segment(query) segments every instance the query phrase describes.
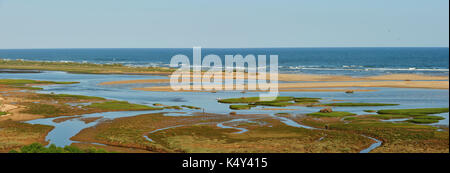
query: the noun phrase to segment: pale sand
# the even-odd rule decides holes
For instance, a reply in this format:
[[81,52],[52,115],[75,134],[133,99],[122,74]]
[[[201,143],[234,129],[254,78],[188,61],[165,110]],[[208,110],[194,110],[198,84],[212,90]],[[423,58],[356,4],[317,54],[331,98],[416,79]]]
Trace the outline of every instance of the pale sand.
[[[333,75],[320,75],[298,74],[278,74],[278,81],[289,81],[293,82],[298,81],[309,81],[313,82],[324,81],[380,81],[409,81],[409,80],[413,81],[422,80],[424,81],[449,80],[449,76],[430,76],[411,74],[397,74],[376,76],[364,77],[337,76]],[[99,84],[101,85],[126,84],[149,83],[168,83],[171,81],[168,79],[144,79],[142,80],[129,80],[119,81],[105,82]],[[202,76],[194,75],[196,76],[190,76],[197,79]],[[240,79],[250,79],[245,75],[244,77],[240,77]],[[222,76],[222,79],[231,78],[226,76]],[[234,76],[233,79],[237,79]],[[252,77],[249,78],[253,79]]]
[[[430,76],[411,74],[397,74],[377,76],[363,77],[338,76],[328,75],[291,74],[290,74],[279,74],[279,81],[289,81],[293,82],[298,81],[309,81],[311,82],[299,83],[281,83],[277,85],[280,92],[297,92],[301,91],[322,92],[335,92],[346,91],[350,87],[382,87],[405,88],[415,88],[438,89],[449,89],[448,76]],[[145,80],[130,80],[106,82],[99,84],[101,85],[124,84],[147,83],[170,83],[170,79],[147,79]],[[135,88],[136,90],[168,92],[174,92],[169,86],[153,86],[155,87],[139,88]],[[186,90],[185,92],[212,92],[203,90],[199,91]],[[375,90],[360,89],[359,89],[353,91],[373,91]],[[224,80],[228,76],[222,76]],[[242,78],[248,79],[248,75]],[[330,89],[332,88],[344,88],[342,89]],[[194,76],[194,78],[201,77],[199,76]],[[254,91],[261,91],[259,90],[251,90]]]
[[8,104],[11,102],[15,102],[10,100],[9,100],[6,98],[0,97],[0,111],[8,113],[5,115],[0,116],[0,121],[7,120],[20,121],[24,121],[36,119],[43,118],[44,116],[22,113],[23,110],[25,110],[25,107],[23,106]]
[[[308,91],[344,91],[348,90],[359,91],[372,91],[374,90],[351,89],[321,89],[324,88],[338,88],[361,87],[381,87],[404,88],[414,88],[437,89],[449,89],[449,81],[365,81],[363,82],[326,82],[304,83],[282,83],[278,84],[278,90],[282,92]],[[167,86],[154,86],[156,87],[136,88],[136,90],[151,91],[155,91],[174,92],[171,87]],[[186,90],[186,92],[200,92],[194,90]],[[213,88],[218,86],[207,86]],[[204,90],[203,90],[201,92],[209,92]],[[244,88],[248,88],[245,85]]]
[[0,116],[0,121],[6,120],[21,121],[25,121],[37,119],[44,118],[44,116],[28,114],[24,113],[20,113],[26,108],[22,107],[18,107],[18,108],[10,110],[9,110],[7,115]]

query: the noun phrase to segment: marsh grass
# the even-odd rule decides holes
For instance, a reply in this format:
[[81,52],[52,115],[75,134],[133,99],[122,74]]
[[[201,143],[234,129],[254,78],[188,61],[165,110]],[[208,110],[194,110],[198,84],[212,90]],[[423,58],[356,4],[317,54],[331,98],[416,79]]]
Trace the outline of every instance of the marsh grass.
[[149,110],[161,110],[164,108],[151,107],[146,105],[134,104],[124,101],[106,101],[108,102],[94,103],[83,107],[92,108],[94,108],[103,110],[108,111],[130,111]]
[[[179,150],[190,153],[218,153],[236,153],[258,153],[262,152],[269,153],[286,153],[309,152],[355,152],[359,151],[361,147],[370,143],[366,138],[350,133],[338,133],[330,131],[317,131],[300,128],[290,127],[272,119],[262,119],[263,122],[270,124],[270,127],[263,125],[241,123],[239,127],[250,129],[248,132],[241,134],[234,134],[234,129],[223,129],[208,125],[199,125],[170,129],[152,134],[152,138],[165,147],[174,150]],[[324,136],[327,136],[326,140],[317,140]]]
[[396,106],[400,104],[395,104],[379,103],[330,103],[328,104],[322,104],[325,106],[342,107],[356,107],[373,106]]
[[60,94],[36,94],[38,95],[34,95],[30,98],[35,99],[41,100],[43,99],[48,100],[52,99],[53,100],[107,100],[104,98],[100,97],[88,96],[78,95]]
[[32,124],[9,120],[0,121],[0,152],[8,152],[9,150],[18,148],[22,146],[37,142],[41,143],[45,143],[45,136],[55,127],[46,125]]
[[8,60],[0,59],[0,68],[15,69],[30,70],[40,70],[59,71],[63,71],[73,73],[101,74],[110,73],[133,73],[158,72],[170,74],[168,73],[175,71],[175,69],[168,68],[162,67],[131,67],[120,64],[97,64],[89,63],[67,62],[54,62],[36,61],[14,60]]
[[33,103],[24,103],[24,105],[28,108],[20,112],[23,113],[25,113],[37,115],[42,115],[46,117],[54,117],[61,116],[61,115],[69,113],[72,109],[72,107],[63,104],[55,105],[51,104]]
[[324,113],[320,112],[305,114],[309,116],[322,117],[339,117],[352,116],[356,115],[356,114],[348,112],[338,112],[334,111],[336,112]]
[[436,123],[445,118],[438,116],[432,116],[429,114],[435,114],[444,113],[449,111],[449,108],[423,108],[419,109],[407,109],[385,110],[380,110],[378,111],[378,115],[374,115],[371,117],[374,117],[384,119],[405,118],[414,118],[406,121],[419,124],[425,124]]
[[10,153],[107,153],[107,151],[100,149],[93,148],[87,149],[81,149],[77,147],[73,146],[57,147],[53,144],[52,144],[48,147],[46,147],[39,143],[32,143],[34,144],[27,145],[20,148],[20,150],[11,150]]
[[248,110],[252,108],[252,107],[256,107],[253,105],[230,105],[229,108],[235,110]]
[[409,122],[421,124],[426,124],[437,123],[441,120],[445,119],[445,118],[438,116],[414,116],[414,118],[410,120],[408,120]]
[[80,83],[78,82],[64,82],[46,81],[29,80],[25,79],[0,79],[0,84],[6,85],[17,86],[23,86],[31,84],[71,84]]
[[376,113],[381,114],[396,114],[414,116],[422,116],[432,114],[436,114],[449,112],[449,108],[421,108],[419,109],[400,109],[384,110],[380,110]]
[[294,103],[281,101],[267,101],[263,102],[259,102],[251,103],[248,105],[257,106],[264,106],[281,107],[286,107],[292,105],[294,105]]
[[[218,102],[223,103],[230,103],[228,104],[235,103],[252,103],[261,102],[261,98],[259,97],[242,97],[240,98],[236,98],[222,99],[218,100]],[[272,102],[283,102],[292,101],[295,99],[292,97],[276,97],[275,100],[271,101]]]
[[387,114],[381,114],[377,115],[371,115],[370,117],[382,119],[386,120],[393,119],[397,119],[408,118],[411,116],[407,115],[403,115]]
[[203,108],[193,106],[185,105],[181,105],[181,107],[184,107],[190,109],[194,109],[199,110]]
[[294,102],[297,103],[318,103],[321,98],[316,98],[300,97],[296,97],[295,99],[294,97]]

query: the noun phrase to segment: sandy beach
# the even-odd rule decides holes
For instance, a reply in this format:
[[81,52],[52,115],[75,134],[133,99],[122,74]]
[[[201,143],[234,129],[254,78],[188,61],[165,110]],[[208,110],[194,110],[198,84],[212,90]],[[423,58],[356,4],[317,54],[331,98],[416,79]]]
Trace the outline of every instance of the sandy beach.
[[[437,89],[448,89],[449,87],[448,76],[429,76],[413,74],[397,74],[377,76],[361,77],[340,76],[324,75],[293,74],[292,74],[279,74],[279,81],[288,82],[294,82],[292,83],[279,83],[278,85],[279,91],[286,92],[311,91],[311,92],[346,91],[346,88],[355,87],[381,87],[404,88],[414,88]],[[149,79],[147,80],[130,80],[116,81],[100,83],[100,85],[129,84],[152,83],[169,83],[170,79]],[[169,86],[153,86],[155,87],[135,88],[136,90],[168,92],[174,92]],[[362,89],[351,89],[355,91],[372,91],[374,90]],[[209,86],[213,88],[218,86]],[[248,79],[247,75],[244,79]],[[247,86],[243,87],[247,89]]]

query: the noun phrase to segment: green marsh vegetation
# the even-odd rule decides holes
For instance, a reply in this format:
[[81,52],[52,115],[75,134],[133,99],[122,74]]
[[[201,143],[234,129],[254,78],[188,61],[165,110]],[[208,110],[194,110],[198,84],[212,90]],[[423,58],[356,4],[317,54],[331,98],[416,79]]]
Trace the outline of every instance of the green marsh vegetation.
[[298,98],[294,98],[294,102],[297,103],[305,103],[303,104],[312,103],[319,103],[321,99],[322,98],[316,98],[300,97],[296,97]]
[[105,102],[95,103],[85,106],[84,107],[100,109],[106,111],[130,111],[149,110],[161,110],[164,108],[151,107],[146,105],[134,104],[124,101],[107,101]]
[[248,110],[252,108],[252,107],[256,107],[253,105],[230,105],[229,108],[235,110]]
[[31,84],[75,84],[80,82],[64,82],[46,81],[29,80],[25,79],[0,79],[0,84],[6,85],[19,86],[23,86]]
[[[223,103],[231,104],[238,103],[250,103],[263,102],[260,97],[242,97],[240,98],[236,98],[222,99],[218,100],[218,102]],[[293,101],[294,99],[294,97],[276,97],[275,100],[271,101],[272,102],[282,102]]]
[[[433,126],[423,125],[407,122],[383,122],[373,118],[373,116],[353,116],[344,118],[345,121],[352,121],[349,123],[345,123],[338,117],[314,117],[294,119],[293,120],[303,124],[319,128],[323,128],[340,133],[349,133],[358,134],[375,138],[383,142],[381,146],[372,151],[378,153],[398,153],[402,152],[409,153],[448,153],[449,149],[449,138],[448,131],[437,131],[438,128]],[[390,116],[387,113],[386,116]]]
[[46,147],[39,143],[32,143],[34,144],[27,145],[20,148],[20,150],[12,150],[8,153],[107,153],[107,151],[106,150],[93,148],[87,149],[81,149],[77,147],[73,146],[57,147],[53,144],[49,145],[51,146]]
[[40,99],[50,100],[48,99],[57,100],[89,100],[93,101],[98,100],[107,100],[104,98],[100,97],[88,96],[78,95],[60,94],[39,94],[32,96],[33,99],[42,100]]
[[21,113],[25,113],[37,115],[41,115],[47,117],[47,118],[51,117],[55,117],[68,114],[69,113],[74,109],[71,106],[58,104],[59,105],[51,104],[37,103],[33,103],[29,102],[31,103],[24,103],[24,104],[26,107],[26,109],[21,111]]
[[9,120],[0,121],[0,152],[7,152],[14,149],[33,143],[37,142],[42,143],[46,143],[45,136],[55,127],[46,125],[32,124]]
[[85,129],[70,139],[72,140],[91,143],[93,142],[111,145],[119,147],[139,149],[156,152],[176,152],[163,147],[157,143],[150,142],[143,137],[147,136],[155,141],[153,134],[149,134],[150,132],[158,129],[180,125],[192,125],[200,123],[221,122],[230,120],[229,116],[197,116],[181,117],[165,116],[161,113],[155,113],[153,114],[147,114],[130,117],[118,118],[106,123],[101,123],[94,127]]
[[354,132],[355,133],[362,134],[373,137],[379,140],[383,141],[383,145],[373,151],[374,152],[381,152],[385,153],[396,152],[406,152],[410,153],[421,152],[448,152],[449,138],[448,132],[438,131],[436,127],[412,124],[413,123],[397,123],[373,121],[362,121],[358,122],[354,122],[347,124],[338,123],[334,124],[330,124],[330,129],[334,130]]
[[30,90],[42,90],[42,88],[38,87],[33,87],[30,85],[42,85],[61,84],[74,84],[79,82],[64,82],[46,81],[29,80],[25,79],[0,79],[0,85],[5,85],[9,87],[21,89]]
[[[214,125],[202,125],[186,126],[159,131],[150,136],[155,142],[170,150],[191,153],[259,153],[263,152],[268,153],[308,153],[329,152],[348,153],[360,151],[365,145],[369,145],[372,141],[359,135],[345,132],[341,133],[333,131],[324,131],[312,130],[301,128],[291,127],[279,122],[280,121],[270,118],[264,118],[257,121],[266,122],[262,124],[246,123],[239,124],[238,127],[249,129],[250,130],[242,134],[236,134],[236,129],[225,129],[219,128]],[[324,140],[318,140],[325,136]]]
[[410,122],[420,124],[427,124],[436,123],[446,118],[444,118],[439,116],[432,116],[429,114],[437,114],[449,112],[449,108],[421,108],[417,109],[399,109],[385,110],[381,110],[377,111],[378,115],[374,115],[373,117],[378,117],[384,119],[405,118],[413,118],[407,121]]
[[341,117],[352,116],[356,115],[356,114],[348,112],[342,112],[335,111],[327,113],[319,112],[306,114],[307,116],[324,117]]
[[292,106],[296,105],[305,104],[317,103],[320,98],[309,98],[303,97],[297,98],[293,97],[279,96],[281,97],[277,97],[272,101],[261,101],[265,99],[263,99],[259,97],[246,97],[236,98],[222,99],[217,101],[221,103],[232,104],[249,104],[247,105],[232,105],[231,104],[230,109],[240,110],[245,109],[249,109],[253,107],[260,106],[282,107]]
[[376,115],[371,115],[370,117],[382,119],[386,120],[395,119],[400,119],[407,118],[411,117],[407,115],[403,115],[387,114],[380,114]]
[[364,112],[371,113],[376,113],[378,111],[374,110],[363,110]]
[[[256,106],[268,106],[277,107],[298,106],[306,106],[311,107],[320,106],[343,107],[355,107],[360,106],[358,107],[369,106],[395,106],[399,104],[377,103],[336,103],[320,104],[321,98],[298,97],[293,97],[281,96],[276,98],[272,101],[261,101],[262,99],[258,97],[246,97],[236,98],[222,99],[217,101],[221,103],[232,104],[236,104],[238,103],[251,105]],[[235,108],[243,108],[247,109],[252,107],[239,106],[232,106]]]
[[381,114],[396,114],[414,116],[420,116],[432,114],[436,114],[449,112],[449,108],[421,108],[419,109],[400,109],[384,110],[380,110],[376,113]]
[[324,106],[341,107],[355,107],[372,106],[396,106],[400,104],[394,104],[378,103],[330,103],[328,104],[323,104]]
[[190,109],[194,109],[199,110],[203,108],[193,106],[185,105],[181,105],[181,107],[184,107]]
[[109,74],[116,73],[120,74],[133,73],[160,73],[169,74],[175,70],[170,68],[160,67],[131,67],[120,64],[97,64],[89,63],[67,62],[52,62],[36,61],[14,60],[8,60],[0,59],[0,68],[11,69],[34,70],[63,71],[73,73],[101,74]]

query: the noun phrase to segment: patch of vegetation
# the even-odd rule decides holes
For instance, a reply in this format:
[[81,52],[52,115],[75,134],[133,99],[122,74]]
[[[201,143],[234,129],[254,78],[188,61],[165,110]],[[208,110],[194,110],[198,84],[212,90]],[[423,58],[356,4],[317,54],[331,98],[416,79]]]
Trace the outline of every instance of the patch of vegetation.
[[420,153],[418,152],[427,153],[442,153],[440,152],[448,153],[449,149],[449,138],[448,131],[436,131],[437,127],[422,125],[418,125],[410,123],[397,123],[374,121],[359,121],[346,124],[338,123],[330,123],[329,127],[331,130],[344,131],[366,135],[377,139],[383,141],[382,145],[371,152],[392,153]]
[[[235,134],[233,129],[224,129],[211,125],[202,125],[186,126],[178,128],[174,128],[154,133],[150,136],[156,142],[167,148],[174,150],[179,150],[183,152],[192,153],[259,153],[263,152],[268,153],[279,153],[332,152],[343,152],[347,153],[352,152],[358,152],[362,146],[369,144],[371,141],[357,134],[345,133],[338,133],[330,131],[318,131],[299,128],[291,127],[272,119],[261,120],[271,126],[260,125],[256,125],[252,123],[243,123],[238,126],[250,130],[242,134]],[[327,136],[326,140],[319,140],[322,136]]]
[[230,109],[237,110],[248,110],[252,108],[252,107],[256,107],[253,105],[230,105]]
[[71,110],[70,106],[64,105],[63,104],[59,105],[55,105],[38,103],[27,103],[25,104],[27,108],[27,109],[20,112],[25,113],[38,115],[42,115],[46,117],[53,117],[60,116],[67,113]]
[[394,104],[378,103],[330,103],[328,104],[322,104],[325,106],[342,107],[354,107],[371,106],[396,106],[400,104]]
[[423,119],[438,120],[443,120],[446,118],[438,116],[434,116],[428,115],[430,116],[417,116],[413,118],[418,119]]
[[381,114],[377,115],[373,115],[369,116],[372,117],[386,120],[393,119],[398,119],[407,118],[411,117],[407,115],[403,115],[387,114]]
[[342,120],[349,121],[358,119],[358,117],[346,117]]
[[40,70],[59,71],[63,71],[73,73],[101,74],[119,74],[138,73],[155,72],[168,74],[176,70],[172,68],[160,67],[132,67],[126,66],[122,64],[97,64],[89,63],[67,62],[55,62],[35,61],[13,60],[8,60],[0,59],[0,68],[14,69],[29,70]]
[[250,105],[257,106],[255,105],[266,106],[281,107],[285,107],[291,105],[295,104],[294,103],[288,102],[284,102],[270,101],[266,101],[264,102],[260,102],[250,103]]
[[439,120],[429,119],[423,119],[413,118],[415,119],[407,120],[409,122],[420,124],[428,124],[435,123],[439,122]]
[[315,98],[301,97],[298,97],[294,98],[294,101],[297,103],[318,103],[321,98]]
[[26,90],[43,90],[43,88],[37,87],[32,87],[20,86],[22,87],[17,87],[15,88]]
[[0,85],[7,85],[7,86],[25,90],[41,90],[44,88],[36,87],[27,86],[27,85],[31,85],[54,84],[71,84],[80,83],[78,82],[62,82],[46,81],[42,81],[23,79],[0,79]]
[[46,81],[29,80],[27,79],[0,79],[0,84],[6,85],[19,86],[24,86],[30,84],[71,84],[80,83],[78,82],[64,82]]
[[414,116],[422,116],[432,114],[436,114],[449,112],[449,108],[422,108],[420,109],[404,109],[386,110],[380,110],[376,113],[381,114],[396,114]]
[[146,105],[134,104],[124,101],[106,101],[108,102],[94,103],[84,107],[93,108],[95,108],[107,111],[130,111],[149,110],[160,110],[164,109],[162,108],[151,107]]
[[376,113],[378,111],[374,110],[363,110],[364,112],[371,113]]
[[184,107],[190,109],[195,109],[199,110],[202,108],[193,106],[185,105],[181,105],[181,107]]
[[39,94],[35,96],[32,96],[36,99],[46,99],[63,100],[107,100],[104,98],[100,97],[88,96],[78,95],[60,94]]
[[173,109],[180,110],[183,108],[179,106],[165,106],[164,109]]
[[324,117],[339,117],[352,116],[356,115],[356,114],[348,112],[332,112],[328,113],[316,112],[317,113],[313,113],[305,114],[309,116]]
[[6,113],[8,112],[4,112],[0,111],[0,116],[8,114]]
[[39,143],[34,143],[29,145],[21,147],[20,150],[16,151],[17,150],[11,150],[10,153],[106,153],[108,152],[102,149],[94,149],[96,148],[84,149],[84,150],[74,146],[65,146],[64,148],[60,147],[57,147],[53,144],[52,144],[48,147],[46,147]]
[[83,130],[71,139],[76,141],[94,143],[100,143],[127,148],[141,149],[156,152],[169,152],[166,148],[161,147],[158,143],[148,141],[144,136],[148,136],[152,140],[156,141],[156,140],[151,132],[158,129],[180,125],[186,126],[200,123],[213,122],[223,122],[231,119],[230,117],[224,116],[217,117],[213,116],[191,116],[181,117],[165,116],[161,113],[156,113],[152,114],[147,114],[130,117],[118,118],[108,122],[103,122],[93,127],[89,128]]
[[441,120],[445,119],[444,117],[436,116],[416,116],[412,119],[407,121],[414,123],[423,124],[425,124],[437,123]]
[[[261,101],[261,98],[259,97],[240,97],[242,98],[237,98],[221,99],[217,101],[221,103],[226,103],[230,104],[235,103],[253,103],[260,102],[264,102],[266,101]],[[276,97],[275,100],[269,102],[281,102],[292,101],[295,99],[292,97]]]
[[37,142],[41,143],[45,143],[45,137],[54,127],[52,126],[36,124],[30,124],[22,122],[15,121],[9,120],[0,121],[0,152],[7,152],[13,149],[19,148],[25,145],[29,145],[29,144]]

